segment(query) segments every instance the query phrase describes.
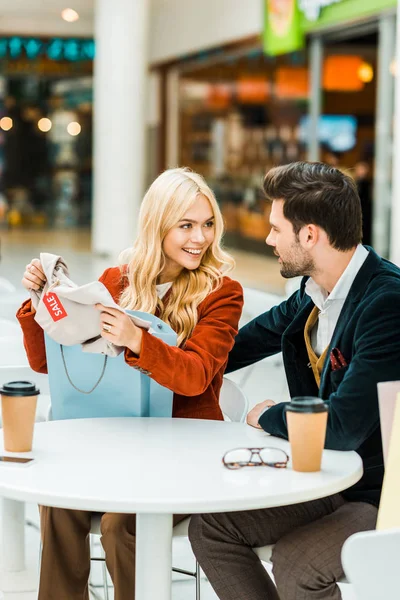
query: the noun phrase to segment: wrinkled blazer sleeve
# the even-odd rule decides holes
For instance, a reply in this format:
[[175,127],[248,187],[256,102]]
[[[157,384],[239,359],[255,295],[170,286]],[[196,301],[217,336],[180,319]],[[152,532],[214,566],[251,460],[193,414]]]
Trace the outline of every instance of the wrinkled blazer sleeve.
[[243,305],[243,293],[240,283],[225,277],[221,287],[210,294],[199,306],[199,318],[192,334],[183,347],[172,347],[147,332],[143,332],[141,352],[139,358],[128,349],[125,350],[125,360],[129,365],[146,370],[154,380],[178,394],[186,396],[195,396],[203,393],[207,388],[217,373],[226,362],[229,352],[233,346]]
[[[47,373],[47,364],[45,347],[44,334],[43,330],[34,319],[35,311],[32,306],[31,300],[27,300],[22,305],[16,314],[18,320],[22,329],[24,345],[30,367],[35,371],[41,373]],[[110,269],[107,269],[98,280],[106,285],[105,280]]]
[[[348,367],[332,372],[331,376],[335,381],[336,390],[332,392],[326,400],[329,410],[325,448],[337,450],[357,450],[379,426],[379,410],[377,396],[377,382],[399,380],[400,376],[400,309],[398,292],[388,292],[376,299],[371,301],[361,315],[355,331],[353,356]],[[268,433],[287,438],[287,428],[285,412],[285,402],[272,407],[261,416],[259,423]]]
[[232,372],[257,362],[267,357],[280,352],[283,333],[293,320],[300,304],[300,292],[296,291],[289,299],[274,307],[268,311],[260,315],[241,328],[235,340],[235,345],[230,353],[226,372]]

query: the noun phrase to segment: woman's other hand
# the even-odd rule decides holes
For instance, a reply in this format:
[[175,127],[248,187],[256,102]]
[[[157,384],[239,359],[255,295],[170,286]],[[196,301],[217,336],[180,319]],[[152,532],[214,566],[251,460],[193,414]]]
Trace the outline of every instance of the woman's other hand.
[[108,341],[118,346],[129,348],[135,355],[139,356],[141,347],[142,337],[142,330],[136,326],[128,315],[116,309],[106,307],[101,304],[96,304],[96,307],[101,313],[100,319],[101,323],[101,336]]
[[41,290],[44,286],[46,282],[46,277],[43,270],[40,260],[34,257],[26,267],[22,280],[22,284],[28,291],[32,290],[37,291]]

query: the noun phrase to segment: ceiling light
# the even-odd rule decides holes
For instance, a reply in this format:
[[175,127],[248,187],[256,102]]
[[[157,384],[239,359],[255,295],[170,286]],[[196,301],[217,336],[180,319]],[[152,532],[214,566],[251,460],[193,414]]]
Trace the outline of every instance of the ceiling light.
[[70,8],[65,8],[67,9],[62,10],[61,15],[64,20],[71,23],[76,21],[79,19],[79,15],[74,9]]
[[363,62],[360,66],[357,72],[359,79],[364,83],[368,83],[372,81],[374,76],[374,73],[373,68],[369,63]]
[[67,129],[68,133],[72,136],[76,136],[80,134],[81,130],[81,125],[77,122],[70,122],[67,127]]
[[5,131],[9,131],[13,126],[13,120],[9,117],[4,117],[0,119],[0,128]]
[[52,122],[50,119],[46,118],[41,118],[38,122],[38,129],[43,132],[49,132],[52,126]]

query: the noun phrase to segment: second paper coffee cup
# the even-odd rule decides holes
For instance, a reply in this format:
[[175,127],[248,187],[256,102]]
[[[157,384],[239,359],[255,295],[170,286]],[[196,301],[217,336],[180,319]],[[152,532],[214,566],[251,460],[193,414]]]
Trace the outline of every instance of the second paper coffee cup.
[[286,405],[286,414],[288,430],[288,435],[291,448],[293,470],[303,472],[313,472],[321,470],[322,453],[325,441],[328,412],[328,407],[319,397],[294,397],[290,403]]

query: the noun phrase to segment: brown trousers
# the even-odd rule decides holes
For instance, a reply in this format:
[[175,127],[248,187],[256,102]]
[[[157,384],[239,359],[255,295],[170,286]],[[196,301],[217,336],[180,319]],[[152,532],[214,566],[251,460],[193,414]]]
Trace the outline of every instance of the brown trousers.
[[[344,500],[339,493],[326,498],[289,506],[243,512],[197,515],[192,516],[189,531],[189,537],[196,557],[220,600],[340,600],[341,594],[336,582],[343,576],[341,561],[341,548],[348,537],[357,532],[375,529],[377,510],[374,506],[363,502],[351,503]],[[252,548],[264,546],[275,543],[272,559],[276,588]]]
[[[51,508],[40,506],[42,542],[42,551],[40,580],[38,600],[89,600],[88,584],[90,569],[90,558],[89,537],[91,522],[91,512]],[[135,545],[136,517],[132,514],[121,514],[105,513],[101,520],[101,542],[105,551],[107,567],[114,585],[114,600],[133,600],[135,596]],[[183,520],[187,515],[174,515],[174,525]]]

